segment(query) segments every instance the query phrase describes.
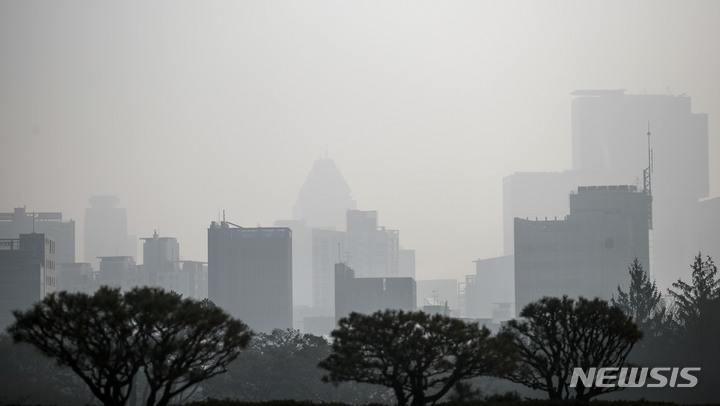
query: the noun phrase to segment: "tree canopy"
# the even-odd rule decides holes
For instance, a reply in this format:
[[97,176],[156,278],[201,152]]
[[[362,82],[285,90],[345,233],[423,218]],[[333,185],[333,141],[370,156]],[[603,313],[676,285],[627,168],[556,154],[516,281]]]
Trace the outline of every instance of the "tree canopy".
[[622,310],[628,315],[632,317],[634,321],[645,335],[660,335],[665,320],[667,316],[667,310],[665,305],[654,281],[651,282],[647,272],[636,257],[628,268],[630,276],[630,285],[627,293],[622,290],[620,286],[617,287],[617,298],[613,297],[611,303]]
[[[593,367],[618,367],[623,365],[634,344],[642,337],[642,333],[630,317],[617,307],[610,306],[607,302],[599,299],[589,300],[581,297],[576,301],[565,296],[563,298],[545,297],[524,307],[520,314],[521,319],[510,320],[501,329],[499,337],[511,343],[521,360],[518,369],[506,375],[509,380],[537,389],[546,391],[551,399],[571,398],[570,378],[575,367],[586,369]],[[622,389],[616,386],[608,388],[595,387],[584,387],[581,382],[575,389],[574,398],[579,399],[589,399],[602,393]]]
[[369,315],[354,312],[339,321],[339,327],[331,333],[333,339],[332,353],[318,365],[330,372],[323,378],[331,382],[354,381],[382,385],[392,389],[400,406],[408,404],[417,405],[438,401],[459,381],[481,375],[492,374],[510,366],[509,359],[500,355],[496,342],[485,327],[479,328],[477,323],[464,321],[437,314],[429,315],[423,312],[407,312],[396,310],[385,310]]
[[131,398],[136,376],[142,370],[149,388],[146,406],[166,406],[171,398],[196,383],[225,371],[228,363],[235,359],[250,340],[251,333],[246,325],[228,315],[217,307],[154,288],[136,288],[123,294],[117,289],[102,287],[93,295],[62,292],[49,295],[26,311],[15,311],[16,322],[7,329],[14,341],[30,343],[62,365],[67,366],[84,381],[95,396],[104,404],[110,406],[122,406]]
[[691,283],[686,283],[680,279],[671,286],[676,289],[667,289],[674,301],[673,313],[676,322],[686,330],[692,330],[696,329],[702,317],[701,310],[709,305],[710,301],[720,298],[720,281],[717,277],[717,268],[713,260],[709,256],[703,261],[701,253],[698,253],[691,266],[692,270]]

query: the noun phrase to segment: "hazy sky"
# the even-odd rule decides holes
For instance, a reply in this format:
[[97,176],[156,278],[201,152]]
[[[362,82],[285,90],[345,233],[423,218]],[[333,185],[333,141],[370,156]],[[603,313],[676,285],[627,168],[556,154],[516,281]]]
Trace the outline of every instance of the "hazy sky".
[[580,89],[625,89],[630,94],[686,94],[692,98],[694,113],[709,113],[712,194],[720,194],[720,103],[719,2],[715,1],[284,1],[0,1],[0,213],[25,205],[29,211],[58,211],[76,220],[78,260],[82,260],[84,210],[91,195],[116,194],[128,212],[129,233],[148,238],[158,226],[162,236],[178,237],[182,258],[207,260],[207,226],[225,208],[228,220],[244,226],[271,226],[274,220],[291,218],[293,205],[312,164],[327,151],[345,176],[360,210],[378,210],[382,226],[400,230],[401,246],[416,249],[418,278],[462,277],[475,271],[472,260],[502,255],[502,178],[518,171],[556,171],[570,168],[570,92]]

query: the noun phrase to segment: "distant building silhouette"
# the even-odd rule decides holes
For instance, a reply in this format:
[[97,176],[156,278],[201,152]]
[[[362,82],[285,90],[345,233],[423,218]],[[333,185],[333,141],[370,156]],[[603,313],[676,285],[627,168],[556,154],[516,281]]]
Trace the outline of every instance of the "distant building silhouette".
[[22,234],[13,239],[0,239],[0,331],[4,331],[6,327],[14,322],[14,318],[11,313],[14,310],[26,310],[35,303],[56,290],[56,275],[55,271],[56,255],[56,246],[53,236],[46,234],[33,233],[29,234]]
[[96,274],[90,263],[66,263],[62,264],[58,264],[56,269],[57,279],[57,291],[67,291],[72,293],[79,292],[90,294],[94,293],[98,286],[96,278]]
[[180,278],[180,268],[179,245],[176,238],[172,237],[162,237],[155,231],[152,238],[140,238],[144,241],[143,246],[143,257],[142,272],[143,284],[147,286],[152,286],[161,287],[166,290],[181,293],[182,288]]
[[463,317],[474,319],[488,319],[498,323],[514,317],[515,287],[514,256],[504,256],[487,259],[480,259],[476,261],[476,274],[466,276],[464,291],[464,300]]
[[98,286],[106,286],[119,288],[124,291],[143,285],[143,280],[136,263],[133,257],[129,256],[104,256],[100,257],[99,270],[97,276],[97,282]]
[[636,256],[646,269],[650,260],[650,242],[649,235],[652,197],[634,186],[593,186],[578,188],[578,192],[570,195],[570,214],[563,220],[543,220],[515,219],[515,296],[516,314],[521,311],[525,305],[544,296],[599,297],[608,301],[617,291],[618,285],[626,287],[629,283],[628,266]]
[[399,261],[399,271],[398,276],[403,277],[408,277],[416,279],[415,258],[415,250],[411,249],[404,249],[400,248],[398,257]]
[[391,309],[411,311],[416,310],[416,283],[412,278],[402,277],[372,277],[356,278],[354,270],[343,263],[337,263],[335,267],[335,316],[336,320],[347,316],[352,312],[371,314],[379,310]]
[[378,226],[378,211],[347,210],[347,239],[348,263],[354,270],[359,277],[399,277],[399,230],[386,230],[385,227]]
[[235,317],[240,319],[256,331],[269,332],[276,328],[284,329],[293,327],[292,290],[292,230],[284,227],[262,228],[245,228],[223,221],[221,223],[213,222],[208,230],[208,298]]
[[715,197],[702,200],[699,205],[698,218],[700,242],[698,249],[704,257],[707,255],[712,257],[715,261],[720,261],[720,197]]
[[95,196],[90,199],[90,207],[85,210],[85,262],[91,263],[94,269],[98,269],[99,257],[110,256],[134,256],[136,251],[129,243],[132,239],[128,236],[127,227],[127,214],[125,208],[118,207],[119,199],[114,196]]
[[313,229],[309,228],[303,220],[279,220],[274,222],[274,227],[286,227],[292,229],[292,251],[293,255],[292,262],[293,278],[292,276],[293,290],[293,306],[311,306],[313,302],[313,242],[312,237]]
[[[647,132],[651,132],[650,140],[654,164],[652,178],[653,212],[653,235],[654,257],[651,261],[653,275],[665,286],[681,277],[689,276],[688,264],[697,253],[699,244],[695,217],[698,210],[698,200],[709,195],[708,115],[703,113],[692,113],[691,97],[667,95],[628,95],[621,91],[576,91],[572,103],[572,168],[576,171],[598,173],[603,177],[593,184],[627,184],[648,165]],[[642,178],[637,183],[642,186]]]
[[180,290],[177,292],[186,297],[193,298],[199,300],[208,298],[208,266],[206,262],[192,261],[187,260],[180,263]]
[[326,158],[316,160],[311,171],[301,189],[293,210],[293,219],[298,220],[304,220],[307,226],[311,228],[333,228],[340,231],[345,230],[345,218],[347,210],[356,209],[356,203],[352,198],[350,188],[332,159]]
[[24,207],[14,209],[13,213],[0,213],[0,239],[18,239],[20,234],[37,233],[41,233],[48,234],[54,237],[56,246],[56,260],[58,264],[69,263],[75,262],[75,223],[73,220],[63,221],[61,212],[27,212]]
[[429,280],[416,280],[416,291],[417,307],[421,308],[428,303],[440,303],[447,304],[453,316],[460,316],[459,310],[460,306],[458,289],[459,285],[457,279],[433,279]]
[[313,304],[318,316],[333,317],[335,313],[335,264],[346,258],[347,253],[346,242],[346,233],[341,231],[318,229],[312,230],[312,243],[313,249],[312,253],[313,281]]
[[647,133],[651,133],[649,142],[652,153],[653,230],[651,238],[654,249],[648,267],[660,286],[667,286],[679,277],[688,277],[688,262],[704,244],[697,220],[698,200],[707,197],[709,192],[708,115],[691,112],[691,97],[666,95],[629,95],[620,90],[588,90],[574,92],[572,103],[572,170],[556,173],[520,173],[505,177],[503,185],[504,251],[506,255],[512,254],[514,218],[563,218],[568,212],[568,203],[564,196],[579,185],[598,184],[635,184],[639,189],[644,188],[644,179],[638,176],[649,164],[648,138]]

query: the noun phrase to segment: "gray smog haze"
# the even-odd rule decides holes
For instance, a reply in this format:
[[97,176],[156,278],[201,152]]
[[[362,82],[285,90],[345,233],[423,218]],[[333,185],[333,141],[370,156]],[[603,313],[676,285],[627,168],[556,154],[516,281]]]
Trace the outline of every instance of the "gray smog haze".
[[38,211],[60,211],[77,222],[78,258],[82,260],[83,215],[92,195],[116,195],[127,209],[129,233],[148,238],[158,226],[162,236],[177,237],[183,259],[207,260],[207,228],[223,208],[231,222],[247,226],[271,226],[275,220],[292,218],[292,207],[314,161],[328,153],[345,177],[360,210],[378,210],[381,225],[400,230],[400,245],[416,250],[418,279],[458,278],[475,272],[473,260],[502,255],[502,178],[517,171],[558,171],[570,168],[570,93],[579,89],[623,89],[632,94],[686,94],[692,98],[693,112],[709,114],[711,195],[720,194],[720,137],[715,124],[720,118],[720,55],[718,51],[720,1],[361,1],[157,1],[95,2],[97,1],[0,1],[0,213],[21,206]]

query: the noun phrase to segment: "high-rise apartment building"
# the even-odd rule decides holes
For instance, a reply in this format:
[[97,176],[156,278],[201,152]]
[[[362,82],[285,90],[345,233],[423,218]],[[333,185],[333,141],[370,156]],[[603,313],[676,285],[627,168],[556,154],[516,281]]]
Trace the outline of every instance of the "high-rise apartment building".
[[32,233],[18,235],[19,238],[7,239],[0,239],[0,332],[14,322],[12,310],[26,310],[33,304],[56,290],[56,275],[55,271],[56,259],[56,246],[53,236],[45,234]]
[[233,316],[240,319],[256,331],[269,332],[276,328],[284,329],[293,327],[292,290],[292,231],[286,227],[258,228],[245,228],[224,221],[212,223],[208,230],[208,298]]
[[56,249],[56,261],[58,264],[75,263],[75,223],[73,220],[63,221],[62,213],[58,212],[27,212],[25,207],[14,209],[13,213],[0,213],[0,239],[18,239],[20,234],[37,233],[49,234],[55,239]]
[[526,304],[545,296],[563,297],[562,296],[610,299],[619,286],[626,288],[629,284],[628,267],[635,257],[647,269],[650,259],[650,230],[652,197],[645,191],[638,191],[635,186],[593,186],[578,188],[577,193],[570,194],[570,213],[565,219],[533,220],[516,218],[515,223],[515,252],[514,259],[515,281],[515,306],[518,314]]

